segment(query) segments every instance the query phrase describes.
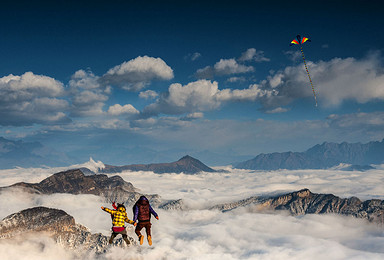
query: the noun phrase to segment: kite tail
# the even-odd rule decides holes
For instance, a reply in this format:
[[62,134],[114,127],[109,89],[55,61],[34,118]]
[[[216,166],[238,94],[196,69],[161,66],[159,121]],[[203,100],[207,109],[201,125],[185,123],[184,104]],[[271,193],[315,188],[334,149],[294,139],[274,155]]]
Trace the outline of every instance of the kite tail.
[[301,45],[300,44],[300,48],[302,55],[302,56],[304,63],[307,74],[311,85],[315,100],[316,106],[317,108],[318,103],[317,105],[317,100],[316,95],[312,81],[308,70],[304,54],[303,50]]

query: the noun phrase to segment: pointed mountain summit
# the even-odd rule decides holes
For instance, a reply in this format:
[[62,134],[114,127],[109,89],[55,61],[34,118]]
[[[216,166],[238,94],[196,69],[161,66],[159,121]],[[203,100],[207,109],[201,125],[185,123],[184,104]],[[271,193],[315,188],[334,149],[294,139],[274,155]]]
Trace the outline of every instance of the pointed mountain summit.
[[107,173],[115,173],[125,171],[151,171],[157,173],[177,173],[194,174],[200,172],[216,172],[215,170],[207,166],[200,161],[188,155],[186,155],[177,161],[169,163],[144,164],[135,164],[131,165],[119,166],[105,165],[105,168],[100,171]]

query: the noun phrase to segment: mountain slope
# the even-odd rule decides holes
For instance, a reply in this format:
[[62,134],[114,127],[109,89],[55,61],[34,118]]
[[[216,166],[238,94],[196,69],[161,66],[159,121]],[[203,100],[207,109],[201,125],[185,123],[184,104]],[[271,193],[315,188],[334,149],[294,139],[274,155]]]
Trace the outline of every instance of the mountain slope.
[[384,139],[380,142],[370,142],[366,144],[356,143],[350,144],[345,142],[340,144],[334,143],[329,143],[325,142],[320,145],[316,145],[304,152],[288,152],[280,153],[260,154],[253,159],[238,163],[233,166],[241,169],[264,170],[291,169],[319,169],[332,167],[343,163],[355,165],[360,165],[379,164],[384,163]]
[[157,173],[181,173],[192,174],[204,171],[205,172],[215,172],[215,170],[207,166],[200,161],[188,155],[183,157],[179,160],[175,162],[169,163],[145,164],[136,164],[132,165],[120,166],[105,165],[105,168],[101,170],[101,172],[108,173],[115,173],[125,171],[151,171]]

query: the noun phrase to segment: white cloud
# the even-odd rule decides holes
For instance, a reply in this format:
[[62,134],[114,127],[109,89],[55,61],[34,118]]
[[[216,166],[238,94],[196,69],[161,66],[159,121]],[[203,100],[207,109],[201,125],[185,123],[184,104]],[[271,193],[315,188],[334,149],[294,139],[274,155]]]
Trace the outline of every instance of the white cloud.
[[71,112],[71,116],[78,117],[97,116],[103,114],[103,108],[112,91],[109,86],[103,86],[100,82],[100,77],[96,76],[91,71],[77,70],[72,76],[69,82],[70,90],[70,96],[72,103]]
[[379,140],[384,138],[381,133],[384,133],[384,112],[380,112],[364,113],[360,112],[358,113],[337,115],[337,114],[330,115],[328,118],[328,122],[332,128],[340,132],[344,132],[346,137],[350,135],[358,135],[370,138],[372,140]]
[[69,108],[68,102],[60,98],[65,95],[65,90],[62,83],[48,76],[36,75],[31,72],[27,72],[20,76],[10,75],[0,78],[0,125],[29,125],[35,123],[60,123],[69,122],[70,120],[65,114]]
[[246,78],[244,77],[230,77],[230,78],[225,81],[232,83],[243,82],[247,81],[246,80]]
[[[347,100],[353,100],[359,103],[366,103],[371,101],[384,99],[384,75],[382,71],[379,53],[374,53],[365,58],[358,60],[354,58],[335,58],[329,61],[320,61],[316,63],[309,61],[307,63],[317,96],[318,102],[321,106],[336,106]],[[277,107],[285,105],[297,99],[314,97],[304,65],[301,64],[294,67],[288,67],[283,70],[276,73],[262,83],[264,89],[275,88],[279,95],[267,97],[263,102],[266,107]]]
[[200,112],[194,112],[196,113],[191,113],[186,115],[186,116],[181,118],[181,120],[188,121],[189,121],[202,118],[204,117],[204,114]]
[[242,54],[238,60],[241,61],[253,61],[257,62],[270,61],[270,59],[265,57],[264,53],[265,52],[260,50],[258,51],[254,48],[250,48],[243,52]]
[[102,115],[103,113],[103,108],[105,104],[105,101],[108,100],[108,96],[107,96],[103,94],[98,91],[85,90],[77,94],[73,97],[72,104],[72,110],[71,115],[76,117],[77,116],[81,117]]
[[[270,61],[270,59],[265,57],[263,51],[258,51],[254,48],[250,48],[243,52],[242,55],[237,59],[233,58],[229,59],[221,59],[212,66],[207,66],[201,69],[198,69],[196,73],[196,77],[203,79],[208,79],[217,76],[240,74],[242,74],[251,72],[255,71],[253,66],[249,66],[241,64],[248,61],[261,62],[266,61]],[[232,81],[236,78],[232,77]]]
[[141,56],[123,63],[110,69],[107,73],[102,76],[101,81],[106,85],[114,85],[119,86],[129,91],[138,91],[142,89],[152,81],[155,80],[169,80],[174,77],[172,69],[160,58],[156,58],[145,56]]
[[72,76],[70,81],[69,82],[69,86],[73,89],[83,89],[87,90],[94,89],[98,89],[101,87],[99,83],[99,77],[95,75],[90,71],[81,70],[77,70]]
[[191,55],[191,60],[194,61],[202,56],[200,53],[196,52]]
[[222,59],[214,65],[214,68],[216,72],[220,75],[222,74],[225,75],[234,74],[251,72],[255,70],[254,69],[252,66],[247,66],[239,64],[235,59]]
[[149,99],[153,99],[158,97],[158,93],[152,90],[148,90],[146,91],[140,92],[139,95],[140,98]]
[[302,59],[302,55],[300,51],[287,51],[283,53],[291,60],[294,61],[298,61]]
[[194,61],[198,59],[202,56],[201,53],[197,52],[193,53],[190,53],[183,58],[186,60]]
[[214,66],[212,67],[208,66],[202,69],[197,70],[196,75],[199,78],[211,78],[216,75],[220,76],[224,75],[228,75],[245,73],[252,72],[254,71],[254,67],[241,64],[240,64],[234,59],[220,59],[220,61],[216,62]]
[[37,95],[48,97],[58,97],[64,94],[64,88],[62,83],[50,77],[41,75],[37,75],[31,72],[27,72],[20,76],[15,76],[11,74],[7,76],[0,78],[0,90],[5,94],[9,94],[6,96],[1,95],[3,100],[6,98],[11,101],[14,101],[33,98]]
[[178,83],[170,85],[167,95],[162,95],[157,102],[150,105],[144,108],[144,114],[154,114],[156,115],[160,113],[171,114],[182,114],[186,113],[199,111],[204,110],[210,110],[219,107],[220,104],[221,103],[214,98],[218,91],[218,83],[205,80],[200,80],[188,84],[184,86]]
[[252,84],[246,89],[224,89],[217,93],[217,99],[221,101],[254,101],[260,98],[267,98],[274,95],[274,91],[272,90],[262,90],[258,84]]
[[143,114],[148,115],[156,115],[160,113],[171,114],[180,114],[197,112],[213,110],[219,108],[224,102],[247,101],[253,101],[274,95],[274,90],[263,90],[257,84],[251,85],[246,89],[227,89],[219,90],[217,81],[199,80],[198,81],[192,82],[184,86],[178,83],[175,83],[170,86],[166,95],[162,95],[158,101],[144,108]]
[[116,116],[124,114],[138,114],[139,112],[138,110],[134,108],[131,104],[127,104],[123,106],[119,105],[121,104],[116,104],[114,105],[109,107],[108,112],[108,114]]
[[[204,208],[220,203],[240,200],[250,196],[297,190],[306,187],[316,193],[330,193],[343,197],[357,196],[362,199],[384,199],[382,185],[383,181],[383,170],[371,170],[364,173],[332,170],[314,170],[257,172],[227,168],[228,173],[205,173],[197,175],[171,174],[156,174],[148,172],[124,172],[120,174],[126,181],[130,181],[144,193],[158,194],[165,199],[183,199],[192,210],[178,211],[166,211],[155,208],[161,219],[152,221],[152,230],[153,246],[134,246],[128,249],[111,246],[104,254],[96,256],[88,255],[85,259],[161,259],[165,258],[174,259],[297,259],[301,258],[316,259],[382,259],[384,255],[382,246],[384,239],[381,231],[376,226],[359,219],[333,215],[309,215],[298,217],[289,216],[283,212],[261,213],[251,207],[225,213],[215,210],[208,210]],[[41,206],[59,208],[74,216],[77,222],[90,228],[92,232],[100,232],[109,237],[111,221],[109,215],[100,210],[100,206],[111,206],[96,196],[63,194],[45,195],[28,195],[22,192],[3,192],[0,197],[0,218],[28,207]],[[40,236],[25,239],[17,244],[6,240],[0,241],[0,253],[4,259],[40,259],[51,258],[59,254],[64,259],[80,259],[83,252],[72,253],[61,248],[45,238]],[[36,169],[18,169],[19,181],[30,181],[31,171],[40,172]],[[0,170],[0,181],[10,183],[3,178],[13,178],[6,169],[6,175]],[[128,231],[129,236],[136,238],[132,227]]]
[[271,114],[280,113],[284,113],[288,111],[288,109],[279,107],[271,110],[267,110],[266,113]]

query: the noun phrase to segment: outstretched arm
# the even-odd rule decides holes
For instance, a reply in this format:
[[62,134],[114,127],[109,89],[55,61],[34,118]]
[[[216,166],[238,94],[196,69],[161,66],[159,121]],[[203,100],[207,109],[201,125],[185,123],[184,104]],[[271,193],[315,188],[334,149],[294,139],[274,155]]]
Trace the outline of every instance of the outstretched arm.
[[102,207],[100,208],[108,213],[113,214],[113,210],[112,210],[108,208]]
[[135,222],[132,220],[128,219],[127,215],[125,218],[125,222],[126,222],[135,226],[137,225],[136,222]]

